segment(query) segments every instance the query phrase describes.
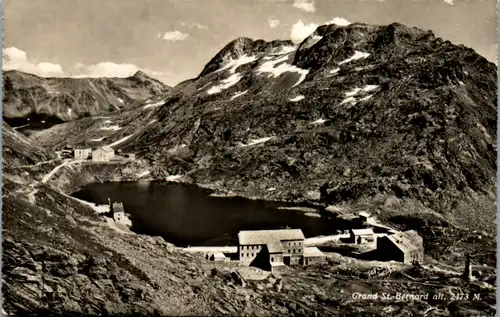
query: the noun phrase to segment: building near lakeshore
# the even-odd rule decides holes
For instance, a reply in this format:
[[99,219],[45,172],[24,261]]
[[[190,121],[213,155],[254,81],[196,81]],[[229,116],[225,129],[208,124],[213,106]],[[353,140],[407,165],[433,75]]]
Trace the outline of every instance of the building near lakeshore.
[[360,244],[374,241],[374,233],[372,228],[367,228],[363,229],[350,229],[349,231],[351,243]]
[[377,238],[377,256],[379,260],[388,261],[392,260],[409,264],[416,263],[422,264],[424,260],[424,255],[423,238],[414,230],[408,230],[410,231],[399,232],[389,235]]
[[126,219],[125,217],[125,213],[123,203],[119,202],[114,202],[111,207],[111,211],[113,219],[116,222],[122,222]]
[[302,265],[306,265],[308,255],[312,258],[317,259],[322,254],[319,250],[306,253],[304,243],[305,238],[301,229],[280,229],[278,230],[263,230],[241,231],[238,234],[238,254],[240,262],[245,265],[254,266],[275,272],[280,270],[287,266]]
[[90,148],[75,148],[74,151],[74,158],[77,159],[82,160],[86,160],[90,158],[92,154],[92,149]]
[[104,146],[97,149],[92,152],[92,161],[99,162],[107,162],[111,160],[115,155],[114,150],[110,147],[108,146]]

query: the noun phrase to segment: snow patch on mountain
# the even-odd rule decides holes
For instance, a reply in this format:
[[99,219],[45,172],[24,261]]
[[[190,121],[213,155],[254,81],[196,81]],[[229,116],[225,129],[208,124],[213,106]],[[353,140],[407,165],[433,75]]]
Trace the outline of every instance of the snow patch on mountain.
[[344,94],[348,97],[351,97],[356,95],[361,89],[359,88],[354,88],[354,89]]
[[121,139],[116,141],[116,142],[110,144],[107,146],[114,146],[120,144],[124,142],[133,136],[134,135],[128,135],[130,136],[126,136]]
[[378,88],[380,86],[376,85],[366,85],[362,88],[364,92],[367,92],[372,91]]
[[322,124],[328,120],[326,120],[321,118],[311,123],[312,124]]
[[150,104],[146,104],[143,108],[144,109],[154,108],[160,106],[164,104],[166,102],[163,100]]
[[371,54],[359,51],[356,50],[354,54],[350,57],[338,63],[338,65],[342,65],[343,64],[348,63],[355,60],[364,59],[366,58]]
[[242,92],[237,92],[229,99],[232,100],[247,93],[249,91],[247,90],[246,90]]
[[95,142],[100,142],[105,138],[103,137],[101,138],[91,139],[88,141]]
[[366,85],[362,88],[357,87],[345,93],[346,97],[352,97],[356,95],[361,91],[365,92],[369,92],[374,90],[378,88],[380,86],[376,85]]
[[244,147],[245,147],[259,144],[267,142],[275,137],[265,137],[263,138],[251,140],[250,141],[248,144],[242,144],[239,146]]
[[331,74],[335,74],[339,72],[340,70],[340,68],[336,68],[332,69],[329,73]]
[[347,103],[356,103],[356,98],[355,98],[351,96],[351,97],[346,98],[340,103],[341,105]]
[[207,90],[207,94],[211,95],[214,94],[219,93],[223,90],[228,88],[236,84],[242,78],[240,74],[234,74],[229,77],[221,81],[220,85],[214,86]]
[[228,61],[226,65],[225,65],[220,69],[215,72],[219,72],[224,70],[229,69],[230,72],[234,74],[237,68],[242,65],[250,63],[258,59],[257,58],[256,56],[249,56],[245,54],[236,59],[232,59]]
[[[272,77],[276,78],[283,74],[287,72],[292,72],[299,73],[300,77],[296,84],[291,87],[295,87],[305,80],[306,77],[310,70],[303,69],[287,63],[285,63],[288,59],[288,55],[282,57],[268,61],[264,63],[259,66],[256,71],[259,73],[269,73]],[[275,65],[282,63],[278,66]]]
[[103,127],[101,127],[100,130],[108,130],[117,131],[121,129],[123,129],[117,125],[113,125],[115,126]]
[[373,95],[369,95],[364,97],[359,99],[361,101],[365,101],[370,99]]
[[290,100],[288,101],[295,102],[305,99],[305,96],[301,95],[297,96],[293,98],[289,99]]
[[321,40],[324,37],[316,34],[314,34],[310,36],[305,40],[300,48],[301,50],[306,49],[308,49],[313,46]]

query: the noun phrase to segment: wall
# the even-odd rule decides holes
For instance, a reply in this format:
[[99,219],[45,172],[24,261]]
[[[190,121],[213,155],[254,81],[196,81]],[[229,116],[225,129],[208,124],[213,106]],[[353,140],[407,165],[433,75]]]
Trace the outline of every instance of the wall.
[[257,257],[257,256],[262,250],[264,246],[262,245],[241,245],[238,247],[238,251],[240,262],[246,265],[248,265],[252,263]]
[[292,240],[288,241],[282,241],[282,243],[284,250],[284,254],[287,255],[302,255],[304,251],[304,241],[302,240]]
[[377,256],[380,260],[385,261],[389,261],[393,260],[395,261],[404,262],[405,261],[404,254],[401,250],[394,245],[387,237],[381,237],[377,239]]
[[315,257],[310,257],[304,258],[304,265],[309,265],[322,262],[325,260],[325,257],[319,256]]

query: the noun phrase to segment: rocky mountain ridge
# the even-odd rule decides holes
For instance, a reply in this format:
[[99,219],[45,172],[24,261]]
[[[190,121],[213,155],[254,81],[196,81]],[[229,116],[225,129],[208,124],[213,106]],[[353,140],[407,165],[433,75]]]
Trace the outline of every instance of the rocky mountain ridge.
[[155,96],[170,92],[171,88],[141,71],[127,78],[44,78],[14,70],[3,72],[3,118],[10,124],[15,126],[32,123],[28,121],[45,121],[52,120],[58,123],[74,120],[84,117],[119,111]]

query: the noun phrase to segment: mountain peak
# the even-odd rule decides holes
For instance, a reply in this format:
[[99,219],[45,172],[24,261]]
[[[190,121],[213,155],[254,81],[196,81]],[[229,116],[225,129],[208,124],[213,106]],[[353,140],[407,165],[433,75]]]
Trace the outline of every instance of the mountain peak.
[[144,78],[149,78],[149,77],[146,73],[141,70],[138,70],[133,76],[133,77]]
[[275,40],[268,42],[261,39],[256,40],[246,37],[239,37],[229,43],[207,64],[199,76],[200,77],[219,69],[221,65],[229,59],[236,59],[244,55],[255,55],[261,53],[269,53],[278,47],[291,46],[295,44],[290,40]]

